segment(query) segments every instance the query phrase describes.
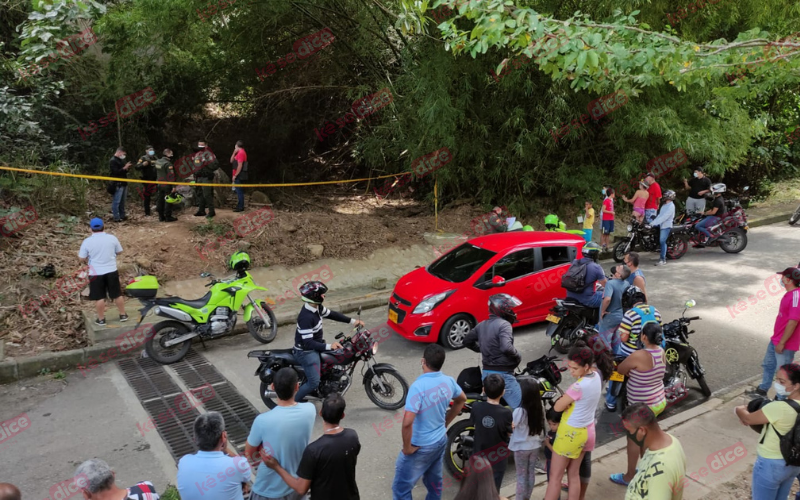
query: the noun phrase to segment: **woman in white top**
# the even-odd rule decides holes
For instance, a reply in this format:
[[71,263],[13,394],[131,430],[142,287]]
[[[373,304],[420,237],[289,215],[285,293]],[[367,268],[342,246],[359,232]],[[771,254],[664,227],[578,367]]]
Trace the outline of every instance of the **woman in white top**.
[[514,454],[516,470],[516,500],[530,500],[535,482],[535,467],[545,429],[544,412],[540,394],[540,386],[537,380],[532,378],[520,379],[521,397],[521,406],[513,410],[513,429],[508,447]]
[[601,395],[603,382],[609,379],[614,369],[612,358],[605,343],[597,335],[587,339],[588,345],[583,342],[577,342],[567,355],[570,373],[576,380],[554,406],[555,411],[564,412],[553,446],[550,474],[545,500],[558,500],[561,488],[561,480],[566,469],[569,484],[568,500],[579,500],[581,492],[579,470],[581,462],[585,453],[593,450],[595,443],[595,414]]

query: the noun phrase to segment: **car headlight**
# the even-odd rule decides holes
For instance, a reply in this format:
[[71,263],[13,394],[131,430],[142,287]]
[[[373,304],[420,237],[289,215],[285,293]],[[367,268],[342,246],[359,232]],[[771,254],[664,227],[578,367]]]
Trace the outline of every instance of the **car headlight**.
[[446,291],[430,297],[424,300],[417,305],[413,311],[413,314],[423,314],[429,312],[450,295],[456,290]]
[[630,232],[632,231],[633,227],[630,223],[628,226],[627,224],[627,231]]

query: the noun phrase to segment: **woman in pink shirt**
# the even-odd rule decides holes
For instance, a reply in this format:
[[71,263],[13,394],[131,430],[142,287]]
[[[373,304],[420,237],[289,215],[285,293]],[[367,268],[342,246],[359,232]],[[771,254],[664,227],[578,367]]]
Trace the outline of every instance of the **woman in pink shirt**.
[[[234,184],[241,184],[242,182],[247,180],[247,154],[243,147],[243,141],[238,140],[230,160],[233,166],[232,180]],[[235,191],[238,199],[237,204],[237,208],[232,211],[236,212],[244,212],[244,199],[243,188],[235,187]]]

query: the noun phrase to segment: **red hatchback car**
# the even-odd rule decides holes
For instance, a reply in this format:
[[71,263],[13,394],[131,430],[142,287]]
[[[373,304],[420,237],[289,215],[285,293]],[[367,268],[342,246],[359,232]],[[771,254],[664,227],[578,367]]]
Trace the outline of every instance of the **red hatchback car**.
[[425,268],[419,268],[403,276],[397,283],[389,302],[388,325],[397,333],[410,340],[421,342],[437,342],[454,349],[461,348],[464,336],[479,322],[488,318],[488,297],[497,293],[507,293],[521,300],[523,304],[515,309],[519,326],[545,320],[556,298],[564,298],[567,294],[561,286],[561,277],[586,243],[582,237],[561,232],[515,231],[482,236],[468,241],[450,251]]

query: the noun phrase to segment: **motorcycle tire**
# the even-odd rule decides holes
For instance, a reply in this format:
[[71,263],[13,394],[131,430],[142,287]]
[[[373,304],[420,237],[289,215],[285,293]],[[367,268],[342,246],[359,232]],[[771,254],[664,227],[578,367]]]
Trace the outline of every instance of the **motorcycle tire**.
[[[364,379],[365,390],[369,399],[378,407],[387,410],[397,410],[404,407],[409,389],[408,383],[400,373],[395,370],[387,368],[375,368],[367,373]],[[397,393],[397,387],[387,379],[386,375],[394,377],[402,390],[397,400],[388,402],[380,398],[385,397],[380,392],[381,388],[379,384],[373,382],[375,376],[381,377],[383,384],[389,388],[389,397]]]
[[456,479],[461,480],[464,475],[464,470],[468,463],[473,451],[472,444],[474,437],[474,426],[469,419],[461,419],[450,427],[447,432],[447,441],[445,453],[445,465],[450,474]]
[[[189,327],[182,323],[177,321],[164,321],[154,325],[151,336],[145,344],[145,349],[149,357],[161,364],[166,365],[176,363],[185,357],[191,347],[192,341],[191,339],[185,341],[178,345],[167,348],[175,352],[170,355],[165,355],[156,350],[156,345],[160,345],[160,341],[184,335],[190,332]],[[167,335],[167,338],[158,336],[165,330],[169,329],[175,330],[175,332]]]
[[264,344],[272,342],[276,337],[278,328],[276,318],[274,313],[264,300],[256,302],[261,306],[263,312],[267,315],[271,325],[269,328],[266,328],[261,318],[257,312],[253,312],[250,319],[247,323],[248,330],[254,339]]
[[620,263],[624,262],[624,255],[629,252],[633,250],[633,246],[630,242],[630,238],[617,243],[613,249],[612,256],[615,262]]
[[795,225],[799,220],[800,222],[800,207],[798,207],[798,208],[791,217],[790,216],[789,223],[791,225]]
[[735,228],[730,231],[720,238],[719,243],[720,248],[727,253],[738,253],[745,249],[747,245],[747,236],[744,230],[740,228]]
[[696,379],[701,388],[701,392],[705,398],[706,398],[710,397],[712,393],[710,389],[705,380],[704,376],[701,376]]
[[669,235],[667,243],[667,258],[673,260],[679,259],[686,254],[688,247],[688,238],[675,235]]

